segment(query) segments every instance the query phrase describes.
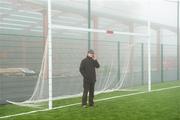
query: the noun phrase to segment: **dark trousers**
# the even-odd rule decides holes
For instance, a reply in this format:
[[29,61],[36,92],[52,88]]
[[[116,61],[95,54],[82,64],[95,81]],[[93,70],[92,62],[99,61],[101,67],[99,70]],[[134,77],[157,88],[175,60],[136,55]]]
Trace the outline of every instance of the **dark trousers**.
[[83,88],[84,88],[83,92],[82,101],[82,105],[87,105],[87,97],[89,92],[89,105],[92,106],[94,105],[94,100],[93,102],[94,96],[94,90],[95,82],[91,82],[93,81],[89,82],[84,80],[83,83]]

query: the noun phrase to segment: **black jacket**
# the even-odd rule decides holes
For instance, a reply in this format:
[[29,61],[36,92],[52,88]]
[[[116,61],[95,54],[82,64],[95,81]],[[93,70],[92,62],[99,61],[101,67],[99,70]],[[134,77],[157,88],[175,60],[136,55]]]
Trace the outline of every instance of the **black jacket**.
[[85,81],[92,82],[96,81],[96,73],[95,68],[99,68],[100,66],[97,60],[93,60],[92,58],[88,57],[87,57],[81,61],[80,68],[80,72],[82,75]]

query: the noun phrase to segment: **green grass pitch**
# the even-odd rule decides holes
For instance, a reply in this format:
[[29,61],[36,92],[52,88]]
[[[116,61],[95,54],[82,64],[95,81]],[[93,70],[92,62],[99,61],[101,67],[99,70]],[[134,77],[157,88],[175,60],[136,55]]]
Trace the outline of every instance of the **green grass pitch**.
[[[39,112],[27,115],[19,116],[3,119],[1,120],[58,120],[180,120],[180,87],[164,90],[130,96],[117,98],[104,101],[96,102],[96,106],[94,107],[83,108],[79,105],[77,105],[60,109],[52,110],[44,112]],[[20,107],[15,105],[1,105],[0,108],[0,116],[4,116],[5,115],[18,113],[27,111],[34,110],[33,108],[24,107]],[[71,99],[68,99],[56,101],[54,101],[54,105],[59,106],[59,105],[63,105],[80,102],[80,98],[75,98]],[[95,96],[95,99],[99,99],[104,98],[125,94],[125,92],[114,92],[110,93],[106,93]],[[170,83],[157,84],[153,85],[154,90],[155,89],[174,86],[175,85],[180,85],[179,82],[168,82]]]

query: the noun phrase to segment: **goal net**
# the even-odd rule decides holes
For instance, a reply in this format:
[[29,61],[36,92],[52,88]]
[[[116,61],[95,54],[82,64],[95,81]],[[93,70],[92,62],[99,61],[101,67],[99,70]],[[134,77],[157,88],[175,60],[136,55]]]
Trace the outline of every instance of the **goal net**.
[[[147,74],[142,67],[147,67],[142,60],[143,56],[145,59],[145,53],[143,54],[144,49],[141,44],[135,41],[136,40],[132,41],[133,37],[147,39],[147,37],[139,35],[124,35],[120,33],[108,33],[104,30],[90,29],[84,29],[76,27],[53,25],[52,30],[52,71],[52,101],[56,101],[60,99],[75,98],[82,96],[83,86],[83,79],[79,71],[80,64],[81,60],[87,57],[88,46],[91,46],[91,49],[95,50],[96,55],[98,60],[100,64],[100,68],[96,70],[97,79],[95,87],[95,94],[110,92],[117,91],[121,94],[127,94],[137,92],[146,91],[148,90],[147,83]],[[49,70],[48,68],[50,63],[48,58],[51,57],[48,54],[48,39],[45,44],[44,51],[42,59],[41,67],[36,84],[34,87],[34,91],[31,97],[27,100],[21,103],[9,101],[11,103],[24,106],[28,105],[34,107],[48,107],[49,97],[50,92],[49,89],[49,78],[48,74]],[[88,32],[93,36],[95,35],[99,37],[95,39],[88,40]],[[87,44],[90,43],[90,45]]]
[[[122,95],[140,92],[144,92],[148,90],[148,49],[147,42],[143,42],[148,40],[147,27],[147,22],[143,23],[143,31],[147,32],[141,32],[133,30],[133,25],[126,26],[121,24],[117,25],[116,24],[108,27],[104,27],[106,23],[107,19],[103,18],[102,23],[97,24],[97,18],[89,21],[90,26],[87,25],[88,21],[84,15],[72,13],[72,11],[64,15],[56,17],[56,16],[60,11],[53,10],[49,11],[53,15],[45,14],[46,28],[44,36],[37,38],[39,43],[32,38],[32,41],[27,41],[21,40],[24,46],[21,48],[25,50],[20,57],[16,56],[19,59],[23,58],[24,65],[18,65],[10,66],[10,68],[0,69],[0,75],[11,77],[27,79],[27,81],[18,86],[23,90],[18,93],[22,97],[6,98],[6,101],[13,104],[37,108],[49,108],[49,109],[81,102],[81,98],[83,89],[83,78],[80,73],[79,70],[81,60],[87,57],[87,51],[92,48],[95,52],[101,68],[95,70],[97,79],[95,86],[95,93],[97,96],[94,100],[98,100],[98,95],[103,96],[105,98],[115,95]],[[71,24],[72,21],[76,21],[80,24]],[[28,89],[24,86],[28,84]],[[113,23],[112,19],[108,19]],[[67,23],[59,23],[63,21]],[[107,92],[107,96],[103,94]],[[28,46],[34,46],[31,48]]]

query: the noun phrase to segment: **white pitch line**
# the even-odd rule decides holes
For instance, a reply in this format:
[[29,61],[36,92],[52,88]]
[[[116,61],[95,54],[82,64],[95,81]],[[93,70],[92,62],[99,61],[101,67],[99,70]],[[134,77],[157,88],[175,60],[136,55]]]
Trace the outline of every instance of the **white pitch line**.
[[142,92],[132,93],[118,96],[112,96],[114,97],[105,98],[96,100],[94,100],[98,102],[99,101],[103,101],[117,98],[125,97],[130,96],[137,95],[145,93],[148,93],[161,91],[171,89],[180,87],[180,86],[172,86],[174,87],[169,87],[160,89],[152,90],[149,92],[146,91]]
[[[31,114],[39,112],[51,111],[52,110],[60,109],[73,106],[79,105],[82,103],[76,103],[72,104],[62,106],[56,107],[55,107],[51,109],[46,109],[33,111],[27,112],[16,114],[5,116],[0,117],[0,119],[13,117],[25,115]],[[158,89],[153,90],[149,92],[145,91],[145,92],[132,93],[124,95],[115,96],[107,98],[106,98],[95,100],[97,102],[109,100],[119,98],[130,96],[142,94],[146,93],[157,92],[170,89],[179,88],[180,86],[172,86],[174,87],[170,87]]]

